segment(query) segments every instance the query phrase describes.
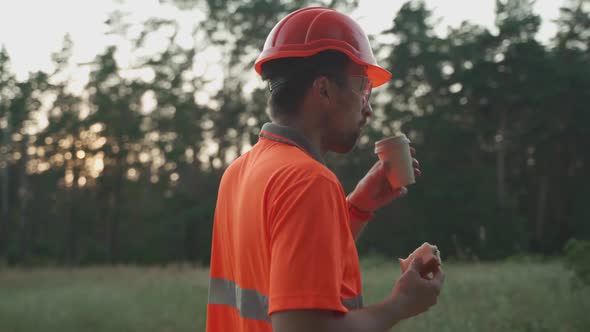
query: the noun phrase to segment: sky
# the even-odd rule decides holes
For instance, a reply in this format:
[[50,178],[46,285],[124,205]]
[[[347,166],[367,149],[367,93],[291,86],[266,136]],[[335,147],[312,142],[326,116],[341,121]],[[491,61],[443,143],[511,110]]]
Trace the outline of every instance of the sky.
[[[128,0],[124,1],[108,0],[83,1],[78,0],[1,0],[2,6],[0,12],[0,45],[6,48],[11,58],[12,71],[17,74],[17,79],[26,79],[29,72],[40,70],[50,71],[52,67],[50,53],[60,50],[65,33],[70,33],[74,43],[74,52],[73,59],[75,63],[86,63],[90,61],[108,45],[115,40],[106,34],[108,28],[104,23],[110,12],[117,8],[121,8],[132,13],[132,17],[139,22],[147,17],[164,15],[181,21],[190,22],[196,18],[194,13],[181,13],[171,5],[160,5],[158,0]],[[442,22],[437,32],[443,36],[449,26],[457,26],[465,20],[485,26],[493,30],[494,20],[494,0],[426,0],[427,5]],[[350,15],[359,22],[368,34],[376,34],[391,26],[392,13],[397,12],[405,1],[391,0],[360,0],[359,7]],[[562,0],[537,0],[534,11],[541,15],[543,22],[538,38],[545,43],[555,32],[555,24],[551,21],[557,18]]]

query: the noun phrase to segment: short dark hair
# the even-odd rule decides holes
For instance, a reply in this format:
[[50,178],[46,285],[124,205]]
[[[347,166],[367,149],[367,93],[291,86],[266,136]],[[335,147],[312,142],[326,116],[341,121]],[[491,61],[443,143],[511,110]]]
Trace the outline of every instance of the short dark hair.
[[329,50],[323,51],[309,57],[283,58],[272,60],[267,62],[262,65],[262,78],[268,82],[271,90],[271,95],[269,101],[268,114],[271,120],[285,119],[296,114],[303,102],[303,98],[312,85],[315,79],[320,76],[325,76],[331,79],[341,86],[346,85],[345,74],[346,67],[350,61],[349,57],[345,54],[338,51]]

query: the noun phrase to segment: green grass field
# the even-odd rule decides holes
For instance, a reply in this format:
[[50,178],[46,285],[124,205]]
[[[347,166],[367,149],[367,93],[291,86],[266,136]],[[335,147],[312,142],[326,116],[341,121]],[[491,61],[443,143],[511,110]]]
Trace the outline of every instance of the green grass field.
[[[164,268],[109,267],[73,269],[0,270],[0,332],[57,331],[61,332],[124,331],[204,331],[208,275],[207,269],[177,266]],[[481,331],[590,331],[590,288],[572,288],[569,274],[558,262],[546,263],[445,264],[447,279],[438,305],[427,313],[401,323],[393,331]],[[366,260],[362,263],[366,304],[374,303],[386,295],[400,272],[395,263],[387,265],[377,260]]]

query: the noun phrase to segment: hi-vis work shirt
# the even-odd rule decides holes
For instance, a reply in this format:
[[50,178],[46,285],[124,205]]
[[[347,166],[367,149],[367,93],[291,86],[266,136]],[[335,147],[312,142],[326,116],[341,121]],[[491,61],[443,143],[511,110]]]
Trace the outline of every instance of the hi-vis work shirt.
[[207,310],[207,332],[229,332],[272,331],[270,315],[279,311],[303,309],[321,309],[342,312],[362,307],[360,271],[357,250],[349,224],[349,215],[344,191],[336,176],[323,163],[318,150],[301,134],[290,128],[268,123],[263,126],[259,140],[254,147],[231,164],[223,175],[220,185],[215,213],[212,243],[209,295]]

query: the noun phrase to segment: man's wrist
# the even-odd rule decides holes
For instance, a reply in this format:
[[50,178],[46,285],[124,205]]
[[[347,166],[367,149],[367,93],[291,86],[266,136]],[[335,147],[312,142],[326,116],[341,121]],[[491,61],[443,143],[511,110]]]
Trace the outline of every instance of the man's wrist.
[[397,324],[402,320],[406,318],[403,312],[403,304],[401,304],[402,300],[399,295],[393,295],[385,299],[384,304],[387,308],[389,315],[389,322],[392,326]]
[[371,211],[366,211],[359,208],[347,199],[347,203],[350,216],[355,219],[364,222],[369,220],[373,218],[375,214]]

